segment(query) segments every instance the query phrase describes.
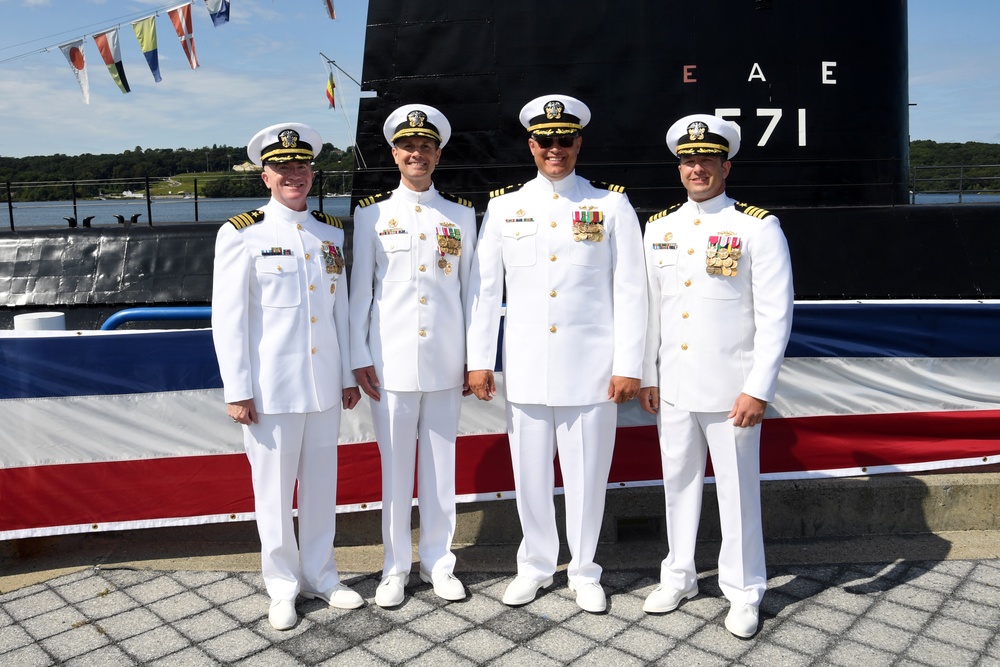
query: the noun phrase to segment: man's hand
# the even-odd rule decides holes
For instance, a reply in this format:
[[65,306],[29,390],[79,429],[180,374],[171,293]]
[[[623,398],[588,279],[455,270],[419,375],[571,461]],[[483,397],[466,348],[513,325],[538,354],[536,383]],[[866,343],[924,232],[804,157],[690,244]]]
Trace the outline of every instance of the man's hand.
[[653,386],[640,388],[637,396],[641,408],[649,414],[656,414],[658,410],[659,400],[658,387]]
[[476,370],[468,372],[468,384],[472,392],[481,400],[490,401],[496,394],[496,388],[493,370]]
[[619,376],[613,376],[609,385],[608,392],[608,398],[612,400],[615,404],[620,404],[628,401],[635,397],[640,388],[640,379],[636,378],[630,378]]
[[349,387],[343,389],[342,396],[343,409],[351,410],[359,403],[361,396],[360,392],[357,387]]
[[245,399],[245,400],[233,402],[227,404],[227,412],[234,422],[243,424],[258,423],[257,413],[253,403],[253,399]]
[[469,383],[469,373],[466,366],[464,370],[464,375],[462,393],[463,397],[470,395],[473,393]]
[[379,382],[373,366],[359,368],[354,370],[354,375],[360,389],[374,401],[380,401],[380,395],[378,391]]
[[731,411],[727,417],[733,419],[733,425],[737,427],[752,427],[758,425],[762,422],[766,408],[767,402],[756,398],[742,392],[737,398]]

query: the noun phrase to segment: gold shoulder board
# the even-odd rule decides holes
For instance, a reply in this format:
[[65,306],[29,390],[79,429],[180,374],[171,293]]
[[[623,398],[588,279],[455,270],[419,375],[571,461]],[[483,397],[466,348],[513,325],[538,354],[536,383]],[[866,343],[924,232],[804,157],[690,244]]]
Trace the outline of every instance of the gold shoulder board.
[[446,200],[459,204],[463,206],[471,208],[473,205],[471,201],[467,199],[448,193],[438,191],[438,194],[442,196]]
[[651,222],[667,216],[683,205],[679,203],[674,205],[669,208],[659,212],[650,217],[647,222]]
[[502,195],[511,193],[516,191],[523,187],[523,183],[518,183],[520,184],[510,185],[500,189],[496,190],[490,192],[490,197],[491,199]]
[[625,194],[625,188],[622,186],[599,181],[592,180],[590,183],[592,186],[598,189],[605,189],[613,192]]
[[378,193],[362,199],[359,201],[358,205],[361,209],[376,202],[384,198],[391,196],[391,190],[386,192]]
[[248,227],[263,220],[265,216],[264,212],[261,210],[252,210],[254,211],[245,212],[229,218],[227,222],[232,224],[238,230]]
[[762,219],[771,214],[769,211],[761,208],[744,203],[739,202],[735,204],[735,209],[747,215],[757,218]]
[[343,229],[343,224],[340,219],[314,209],[311,213],[315,219],[326,224]]

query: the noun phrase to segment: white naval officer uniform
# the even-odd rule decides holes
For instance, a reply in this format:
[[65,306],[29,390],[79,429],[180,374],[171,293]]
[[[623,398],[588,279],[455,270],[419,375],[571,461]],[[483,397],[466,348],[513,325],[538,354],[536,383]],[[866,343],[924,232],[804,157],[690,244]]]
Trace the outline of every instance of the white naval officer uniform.
[[[773,401],[777,378],[791,328],[793,289],[788,247],[777,218],[762,209],[738,204],[724,193],[701,203],[689,201],[649,218],[644,235],[649,293],[649,314],[642,387],[659,386],[660,404],[657,415],[665,492],[669,553],[661,566],[661,585],[684,592],[697,583],[694,555],[707,451],[711,452],[719,502],[723,540],[719,563],[719,585],[732,604],[758,606],[766,586],[759,485],[760,425],[737,429],[727,417],[740,392],[768,402]],[[735,275],[708,274],[707,255],[725,248],[727,256],[735,247]]]
[[[292,210],[272,199],[261,210],[237,216],[221,227],[217,236],[213,291],[213,336],[227,403],[253,398],[260,422],[243,426],[245,450],[251,463],[257,524],[262,545],[262,574],[271,600],[293,600],[299,591],[326,592],[340,583],[333,550],[335,527],[337,448],[343,388],[356,386],[349,364],[348,300],[342,261],[340,274],[335,271],[336,257],[343,258],[344,230],[335,217]],[[299,545],[297,549],[291,507],[298,479]]]
[[[418,552],[423,571],[433,575],[453,573],[455,557],[450,548],[455,528],[455,446],[464,380],[465,348],[464,307],[476,238],[475,211],[467,200],[438,192],[433,186],[427,191],[415,192],[401,184],[396,190],[361,200],[354,214],[351,316],[351,366],[355,369],[373,366],[380,385],[381,401],[369,401],[382,463],[382,528],[385,551],[383,577],[411,572],[412,556],[410,524],[415,464],[417,468],[420,529]],[[460,252],[445,248],[449,241],[460,244]]]
[[[540,175],[519,188],[504,188],[490,201],[480,233],[472,275],[468,339],[469,370],[494,369],[504,283],[506,278],[506,311],[503,348],[504,386],[518,510],[524,536],[518,552],[518,574],[542,582],[555,572],[559,544],[555,525],[553,460],[558,449],[565,492],[567,538],[572,557],[567,574],[575,587],[600,582],[601,568],[593,560],[601,525],[616,430],[617,406],[607,397],[612,375],[640,378],[647,305],[642,265],[641,232],[634,210],[619,186],[598,187],[573,173],[555,182]],[[574,240],[574,219],[583,216],[601,219],[602,239]]]

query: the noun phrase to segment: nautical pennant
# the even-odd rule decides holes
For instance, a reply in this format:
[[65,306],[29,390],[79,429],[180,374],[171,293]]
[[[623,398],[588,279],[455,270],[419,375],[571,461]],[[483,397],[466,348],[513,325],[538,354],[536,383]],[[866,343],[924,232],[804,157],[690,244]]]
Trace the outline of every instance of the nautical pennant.
[[214,26],[219,27],[229,21],[230,7],[230,0],[205,0],[206,6],[209,12]]
[[178,6],[168,10],[168,14],[173,24],[180,41],[183,49],[192,69],[196,69],[199,65],[196,57],[192,26],[191,7],[192,2],[187,2],[186,4]]
[[324,0],[324,4],[330,19],[336,19],[336,17],[333,0]]
[[82,38],[59,46],[59,47],[69,62],[79,83],[83,96],[85,104],[89,104],[89,85],[83,49],[85,44]]
[[328,80],[326,90],[326,95],[329,102],[329,108],[335,108],[335,83],[332,68],[331,68],[328,76]]
[[146,59],[156,83],[162,81],[158,63],[157,41],[155,20],[156,14],[132,22],[132,26],[144,55]]
[[130,92],[130,88],[126,78],[121,57],[118,36],[118,27],[93,36],[94,40],[105,63],[113,79],[124,94]]

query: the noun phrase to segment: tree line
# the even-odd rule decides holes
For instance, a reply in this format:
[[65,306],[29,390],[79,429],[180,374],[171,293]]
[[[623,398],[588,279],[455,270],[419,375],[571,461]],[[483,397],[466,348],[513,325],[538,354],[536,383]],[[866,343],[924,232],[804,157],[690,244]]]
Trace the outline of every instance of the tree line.
[[[199,196],[216,197],[265,196],[266,191],[257,172],[236,173],[233,168],[248,162],[245,147],[213,146],[194,149],[144,149],[140,146],[114,154],[84,154],[73,156],[62,154],[16,158],[0,157],[0,187],[5,187],[7,183],[18,184],[11,188],[12,199],[20,201],[44,201],[69,199],[67,183],[77,183],[76,195],[82,198],[102,196],[112,187],[142,191],[146,177],[161,182],[181,174],[206,175],[199,182]],[[316,170],[352,172],[354,163],[353,147],[343,151],[326,142],[314,164]],[[114,181],[117,185],[109,187],[109,181]],[[4,191],[0,197],[7,199]]]
[[[30,201],[64,200],[69,198],[67,182],[79,182],[76,193],[80,197],[96,197],[103,194],[101,181],[115,180],[132,184],[131,189],[142,190],[146,176],[162,180],[178,174],[207,174],[199,183],[199,197],[257,197],[267,195],[257,173],[235,173],[233,167],[247,162],[245,147],[213,146],[194,149],[155,149],[136,147],[123,153],[69,156],[62,154],[18,158],[0,157],[0,183],[33,183],[11,189],[13,200]],[[940,143],[928,140],[910,142],[910,167],[915,176],[912,188],[917,191],[940,190],[1000,190],[1000,144],[974,142],[960,143]],[[353,147],[343,150],[326,143],[315,163],[316,170],[351,172],[354,165]],[[350,180],[326,190],[350,190]],[[964,168],[960,176],[957,169],[944,169],[959,165],[988,165]],[[926,169],[940,165],[940,170]]]

